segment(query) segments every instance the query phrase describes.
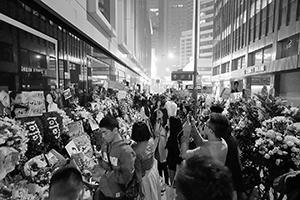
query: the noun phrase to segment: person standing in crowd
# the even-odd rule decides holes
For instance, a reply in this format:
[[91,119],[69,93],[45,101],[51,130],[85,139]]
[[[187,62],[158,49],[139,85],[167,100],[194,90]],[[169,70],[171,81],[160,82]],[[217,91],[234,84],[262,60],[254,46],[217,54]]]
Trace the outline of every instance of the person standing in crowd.
[[167,164],[166,162],[167,156],[167,152],[168,154],[166,147],[168,137],[167,133],[168,133],[167,129],[167,125],[168,117],[167,110],[164,108],[159,108],[157,111],[157,116],[156,123],[154,129],[154,131],[158,133],[159,134],[158,138],[159,137],[158,145],[156,151],[156,158],[158,161],[158,168],[159,174],[162,178],[164,173],[165,183],[168,184],[169,184],[169,180]]
[[102,134],[106,144],[102,146],[101,152],[102,156],[100,163],[100,167],[106,171],[100,180],[99,187],[97,191],[94,199],[98,200],[117,199],[125,199],[125,193],[124,189],[128,183],[132,180],[134,171],[134,165],[136,157],[135,153],[131,147],[124,141],[118,131],[119,127],[118,121],[110,115],[108,115],[101,120],[99,125],[101,134]]
[[177,113],[178,117],[181,119],[182,123],[185,123],[186,119],[186,118],[188,114],[191,110],[190,106],[189,105],[185,105],[182,103],[181,105],[180,103],[179,109]]
[[179,146],[177,140],[177,138],[180,132],[182,132],[182,124],[180,118],[176,117],[171,117],[170,120],[170,135],[168,138],[167,144],[166,147],[168,151],[167,160],[168,171],[171,183],[173,186],[174,182],[175,176],[178,165],[180,165],[182,161],[182,157],[181,159],[180,154]]
[[[201,155],[205,155],[213,157],[216,160],[220,162],[224,165],[225,163],[228,149],[227,145],[225,141],[222,137],[224,136],[224,132],[228,129],[229,125],[227,118],[224,115],[216,113],[212,113],[210,116],[208,121],[204,124],[202,128],[203,134],[207,139],[202,138],[201,134],[199,134],[196,128],[194,119],[192,117],[188,117],[188,119],[183,128],[183,134],[181,144],[181,155],[183,159],[187,159],[189,157],[196,154]],[[190,135],[194,138],[198,147],[192,150],[188,150],[189,140],[190,142]]]
[[152,127],[154,127],[156,119],[156,111],[157,107],[158,97],[157,95],[153,95],[151,99],[150,114],[150,120]]
[[[234,189],[234,199],[243,200],[247,199],[247,197],[245,193],[245,187],[242,174],[241,161],[240,163],[239,153],[238,142],[236,138],[232,135],[232,127],[229,121],[228,120],[229,126],[227,130],[226,130],[224,136],[223,134],[223,138],[226,142],[228,147],[228,152],[226,158],[225,166],[227,166],[231,172],[232,173],[232,177]],[[223,112],[223,108],[220,106],[212,106],[210,109],[212,113],[217,113],[221,114]]]
[[154,157],[154,153],[157,146],[159,137],[152,138],[151,135],[150,130],[146,123],[142,122],[138,122],[133,125],[131,139],[135,142],[132,146],[136,154],[135,168],[137,176],[139,180],[142,184],[143,198],[145,200],[161,200],[160,182],[159,175],[157,168],[157,162]]
[[238,81],[234,81],[234,83],[233,87],[231,91],[231,93],[235,93],[239,92],[238,87],[239,89],[239,82]]
[[177,114],[177,104],[175,103],[176,99],[177,99],[175,95],[173,95],[170,100],[165,103],[165,108],[167,109],[168,115],[169,118],[174,116],[174,118]]
[[150,110],[148,104],[147,99],[143,98],[141,101],[141,107],[140,112],[142,116],[143,119],[149,119],[150,117]]
[[83,198],[83,189],[84,184],[83,182],[81,173],[75,168],[69,167],[64,167],[66,168],[61,168],[55,171],[52,176],[50,182],[49,192],[49,196],[48,200],[82,200]]
[[224,166],[212,158],[207,156],[193,155],[184,162],[182,168],[178,171],[176,179],[176,191],[177,195],[176,199],[180,200],[232,200],[233,196],[233,188],[230,173],[228,169]]

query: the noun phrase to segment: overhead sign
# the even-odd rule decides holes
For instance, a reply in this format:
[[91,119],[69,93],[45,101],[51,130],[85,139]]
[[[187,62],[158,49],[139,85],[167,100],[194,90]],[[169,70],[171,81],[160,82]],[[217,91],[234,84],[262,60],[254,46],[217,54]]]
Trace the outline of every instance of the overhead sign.
[[173,71],[171,75],[171,80],[174,81],[179,81],[177,80],[186,81],[192,81],[193,76],[193,72],[189,71]]

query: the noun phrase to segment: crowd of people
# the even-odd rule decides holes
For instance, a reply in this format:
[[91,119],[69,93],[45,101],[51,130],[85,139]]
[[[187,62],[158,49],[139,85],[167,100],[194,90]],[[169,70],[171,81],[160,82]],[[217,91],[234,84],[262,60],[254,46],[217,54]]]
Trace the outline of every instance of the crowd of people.
[[[127,186],[135,177],[140,186],[138,199],[160,200],[165,191],[166,187],[174,188],[176,192],[176,199],[209,199],[213,200],[222,199],[243,199],[243,183],[238,154],[238,148],[236,140],[231,134],[231,127],[228,119],[220,113],[223,109],[219,107],[212,107],[210,117],[196,121],[192,115],[193,107],[190,101],[180,100],[174,95],[170,96],[164,95],[153,95],[148,97],[137,94],[134,98],[134,104],[142,117],[140,122],[133,123],[131,137],[132,143],[125,142],[118,131],[119,127],[118,121],[111,115],[104,117],[99,124],[100,131],[105,142],[98,156],[97,154],[101,176],[93,198],[97,200],[114,199],[129,199],[126,193]],[[82,189],[84,185],[80,173],[70,166],[59,170],[54,173],[51,180],[49,200],[64,199],[82,199]]]
[[[131,199],[127,194],[128,185],[132,184],[132,180],[136,179],[139,187],[138,191],[139,195],[133,199],[161,200],[166,187],[173,188],[176,192],[174,199],[185,200],[242,200],[247,199],[239,157],[238,142],[232,134],[232,126],[226,116],[222,114],[223,110],[222,106],[211,106],[208,117],[198,117],[191,102],[187,100],[178,99],[176,95],[169,96],[165,95],[153,95],[148,97],[137,94],[134,98],[134,104],[141,116],[141,120],[133,124],[131,136],[132,143],[125,142],[118,131],[119,127],[118,121],[112,116],[108,115],[102,119],[99,125],[101,134],[106,142],[97,156],[101,170],[101,177],[94,193],[94,200]],[[58,170],[53,174],[50,185],[50,193],[49,200],[67,199],[66,200],[82,199],[84,183],[80,174],[77,170],[71,167],[67,167]]]

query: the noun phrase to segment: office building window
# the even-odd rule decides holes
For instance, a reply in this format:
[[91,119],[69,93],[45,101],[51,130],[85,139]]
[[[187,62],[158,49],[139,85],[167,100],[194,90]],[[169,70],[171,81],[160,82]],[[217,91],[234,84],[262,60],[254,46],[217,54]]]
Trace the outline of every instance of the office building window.
[[217,66],[213,68],[213,76],[220,74],[220,66]]
[[274,31],[274,21],[275,23],[273,14],[274,12],[274,4],[272,3],[268,5],[267,8],[267,28],[266,32],[269,33],[275,32]]
[[234,71],[238,69],[239,59],[236,59],[232,61],[232,71]]
[[272,47],[268,47],[270,48],[265,48],[263,52],[263,62],[265,65],[269,65],[272,60]]
[[221,67],[221,74],[229,72],[229,62],[222,64]]
[[282,41],[283,42],[279,42],[281,43],[281,48],[282,48],[281,52],[281,56],[279,57],[283,58],[293,56],[298,54],[299,39],[299,35],[295,35],[297,36],[294,36]]
[[298,0],[297,3],[297,22],[300,18],[300,1]]
[[110,0],[99,0],[98,2],[98,6],[100,11],[104,16],[106,18],[109,23],[110,21]]

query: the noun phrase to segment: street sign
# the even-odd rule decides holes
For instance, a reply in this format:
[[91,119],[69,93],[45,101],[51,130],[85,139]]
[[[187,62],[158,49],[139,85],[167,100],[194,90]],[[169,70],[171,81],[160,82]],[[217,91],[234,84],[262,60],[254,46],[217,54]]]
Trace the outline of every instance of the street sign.
[[171,80],[174,81],[179,81],[177,80],[186,81],[192,81],[193,79],[193,72],[189,71],[173,71],[171,75]]

